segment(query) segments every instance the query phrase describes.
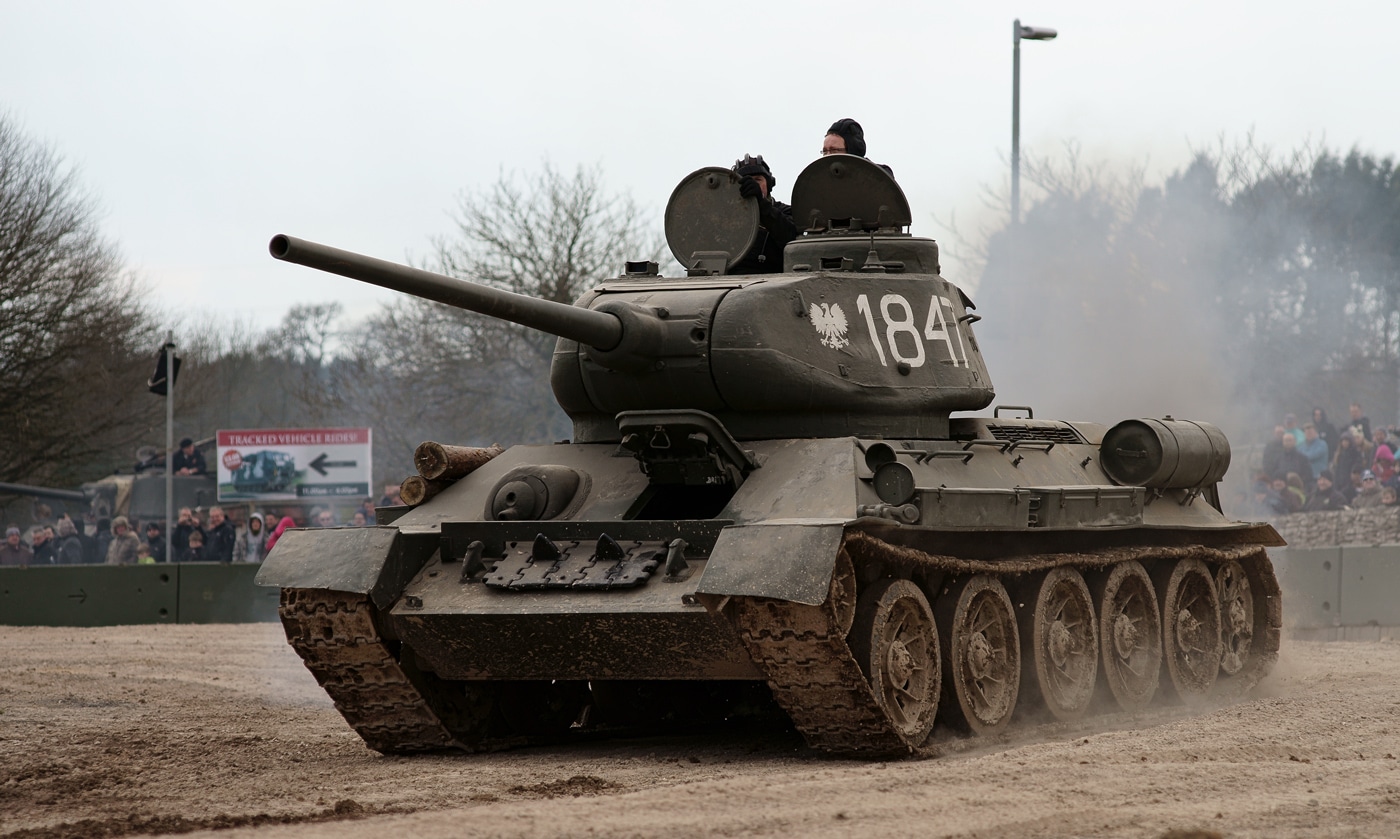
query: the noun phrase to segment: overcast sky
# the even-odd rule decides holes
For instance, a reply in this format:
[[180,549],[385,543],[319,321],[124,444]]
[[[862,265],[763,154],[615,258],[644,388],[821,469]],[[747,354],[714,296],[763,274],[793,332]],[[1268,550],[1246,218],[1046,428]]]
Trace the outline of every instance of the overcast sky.
[[[41,2],[0,1],[0,106],[32,137],[53,145],[102,206],[104,228],[161,303],[172,309],[216,311],[271,326],[292,303],[337,299],[361,314],[391,294],[270,259],[266,240],[279,231],[395,260],[427,254],[430,237],[450,231],[450,214],[461,191],[487,187],[504,171],[535,172],[546,159],[562,168],[598,164],[610,188],[628,191],[658,218],[675,183],[701,165],[728,165],[745,152],[765,155],[786,199],[795,175],[817,155],[826,126],[849,116],[864,124],[871,159],[892,165],[914,208],[914,233],[943,238],[934,216],[971,231],[986,222],[982,189],[1003,187],[1009,176],[1012,19],[1060,30],[1055,42],[1022,44],[1022,149],[1049,152],[1073,139],[1093,158],[1146,164],[1157,176],[1185,162],[1191,148],[1252,132],[1264,142],[1284,149],[1309,139],[1391,155],[1400,144],[1393,5],[1376,2],[977,3],[529,2]],[[949,279],[967,284],[957,262],[944,259]]]

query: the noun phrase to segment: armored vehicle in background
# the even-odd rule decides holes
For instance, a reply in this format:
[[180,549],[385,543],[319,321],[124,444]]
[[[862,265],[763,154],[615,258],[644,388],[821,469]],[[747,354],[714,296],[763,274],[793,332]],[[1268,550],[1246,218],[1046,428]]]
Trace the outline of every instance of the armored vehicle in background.
[[[131,474],[117,473],[83,484],[77,491],[20,484],[0,483],[0,494],[33,498],[36,507],[41,503],[48,507],[52,515],[46,516],[35,511],[32,515],[35,521],[47,520],[66,513],[76,521],[86,518],[94,524],[119,516],[126,516],[134,528],[149,522],[165,522],[165,493],[164,456],[153,449],[143,448]],[[217,489],[214,475],[172,475],[173,507],[206,507],[217,503]],[[213,438],[196,443],[201,450],[212,448]]]
[[1230,464],[1227,440],[1209,423],[1133,418],[1113,426],[1037,418],[1025,407],[968,417],[992,404],[994,391],[973,331],[972,302],[939,274],[938,245],[907,233],[912,217],[903,192],[882,169],[856,156],[830,155],[808,165],[793,186],[793,212],[804,234],[786,248],[782,273],[749,277],[726,273],[754,243],[758,212],[727,169],[702,169],[681,181],[667,209],[667,237],[687,276],[659,277],[655,263],[632,263],[569,306],[531,299],[280,235],[270,243],[273,256],[555,333],[553,392],[575,425],[572,441],[491,451],[424,444],[416,507],[383,509],[379,528],[290,531],[267,558],[258,581],[283,588],[281,614],[289,640],[365,742],[381,752],[500,748],[587,727],[727,714],[756,699],[775,702],[815,749],[878,756],[919,750],[938,723],[979,734],[1003,730],[1015,717],[1073,719],[1098,707],[1129,709],[1248,690],[1277,659],[1281,595],[1264,547],[1282,543],[1270,526],[1229,521],[1221,512],[1216,485]]

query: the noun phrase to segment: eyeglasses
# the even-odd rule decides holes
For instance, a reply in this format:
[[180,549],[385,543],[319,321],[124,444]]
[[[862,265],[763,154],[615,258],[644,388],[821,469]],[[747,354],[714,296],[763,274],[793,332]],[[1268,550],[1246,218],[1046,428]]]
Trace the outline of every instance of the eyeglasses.
[[846,153],[845,149],[832,148],[822,147],[820,154],[823,156],[834,154],[842,154]]

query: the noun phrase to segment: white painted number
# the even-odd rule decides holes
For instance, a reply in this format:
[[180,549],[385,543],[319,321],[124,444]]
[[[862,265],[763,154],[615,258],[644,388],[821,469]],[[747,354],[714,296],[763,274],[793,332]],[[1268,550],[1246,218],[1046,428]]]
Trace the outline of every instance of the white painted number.
[[877,336],[877,330],[868,300],[867,295],[862,294],[857,299],[857,308],[865,317],[868,333],[882,366],[888,366],[883,347]]
[[[949,361],[954,366],[970,367],[958,322],[953,317],[956,311],[949,298],[936,295],[931,296],[928,313],[922,335],[915,325],[913,309],[905,297],[898,294],[885,294],[880,301],[880,313],[886,327],[882,341],[868,297],[863,294],[858,296],[856,304],[858,310],[864,317],[869,337],[882,366],[888,366],[885,344],[894,360],[916,368],[925,365],[927,358],[924,341],[940,342],[946,345]],[[902,350],[899,336],[907,334],[912,341],[912,354],[907,354]]]
[[[925,363],[926,357],[924,346],[913,320],[913,312],[908,302],[901,295],[887,294],[881,298],[881,312],[886,324],[886,338],[892,355],[896,361],[906,363],[913,367],[921,367]],[[902,355],[896,335],[907,334],[911,336],[914,352],[912,356]],[[891,310],[897,306],[904,313],[898,318],[892,316]]]

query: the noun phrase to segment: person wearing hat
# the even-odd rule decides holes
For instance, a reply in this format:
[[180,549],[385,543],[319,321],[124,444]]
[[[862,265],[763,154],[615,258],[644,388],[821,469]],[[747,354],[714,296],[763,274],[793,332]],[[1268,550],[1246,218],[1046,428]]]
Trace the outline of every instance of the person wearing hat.
[[22,533],[18,527],[12,525],[7,528],[5,542],[0,547],[0,566],[27,566],[32,562],[33,553],[22,541]]
[[774,199],[771,192],[776,183],[774,176],[761,155],[754,157],[747,155],[736,161],[731,170],[740,178],[740,194],[746,199],[755,199],[759,209],[759,230],[753,246],[734,266],[729,273],[738,274],[776,273],[783,271],[783,251],[786,245],[797,237],[797,230],[790,206]]
[[[861,125],[853,119],[847,118],[839,120],[832,124],[824,138],[821,154],[824,156],[832,154],[848,154],[864,158],[866,157],[866,144]],[[876,164],[888,174],[893,178],[893,171],[888,165]]]
[[1363,509],[1381,506],[1382,498],[1381,489],[1374,473],[1368,469],[1362,472],[1362,483],[1361,488],[1352,500],[1351,506],[1357,509]]
[[196,450],[192,438],[187,437],[180,440],[179,449],[173,456],[172,463],[174,474],[181,475],[202,475],[207,473],[207,467],[202,454]]
[[105,560],[106,564],[117,565],[136,564],[139,554],[140,540],[131,530],[128,519],[124,516],[117,516],[112,521],[111,527],[112,539],[108,547]]
[[1334,487],[1333,471],[1324,469],[1320,471],[1315,483],[1315,488],[1304,507],[1305,512],[1330,511],[1343,509],[1348,506],[1346,497]]

